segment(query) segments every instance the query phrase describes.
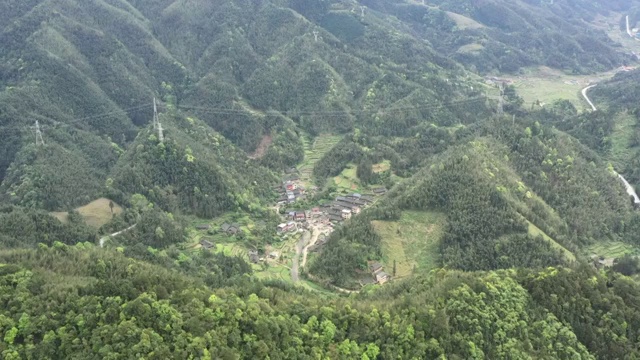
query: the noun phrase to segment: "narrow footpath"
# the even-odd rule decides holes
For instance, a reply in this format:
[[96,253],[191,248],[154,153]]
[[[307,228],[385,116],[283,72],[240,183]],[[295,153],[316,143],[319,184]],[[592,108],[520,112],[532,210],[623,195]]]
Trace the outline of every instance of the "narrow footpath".
[[109,235],[103,237],[99,240],[99,244],[101,248],[104,247],[104,244],[108,238],[113,237],[115,237],[121,234],[131,230],[136,227],[137,224],[135,224],[125,229]]

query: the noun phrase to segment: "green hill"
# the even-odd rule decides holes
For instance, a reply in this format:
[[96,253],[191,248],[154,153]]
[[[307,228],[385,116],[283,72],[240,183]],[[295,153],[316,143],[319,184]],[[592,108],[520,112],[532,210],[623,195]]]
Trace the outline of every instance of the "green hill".
[[[626,15],[637,21],[640,1],[540,0],[401,0],[153,0],[10,0],[0,5],[0,358],[193,359],[596,359],[640,358],[639,283],[640,217],[615,171],[640,185],[638,85],[639,71],[623,72],[589,90],[599,110],[579,112],[571,101],[527,102],[519,96],[517,78],[545,65],[552,74],[573,73],[573,79],[604,78],[620,66],[638,63],[630,49],[613,41],[618,21]],[[309,244],[331,228],[314,217],[298,224],[297,234],[276,233],[277,224],[289,221],[275,212],[311,210],[353,191],[376,201],[333,230],[326,243]],[[303,185],[306,198],[293,204],[276,205],[284,176]],[[370,285],[372,262],[380,262],[392,279],[382,286]],[[151,124],[156,104],[162,131]],[[590,259],[592,254],[618,259]]]

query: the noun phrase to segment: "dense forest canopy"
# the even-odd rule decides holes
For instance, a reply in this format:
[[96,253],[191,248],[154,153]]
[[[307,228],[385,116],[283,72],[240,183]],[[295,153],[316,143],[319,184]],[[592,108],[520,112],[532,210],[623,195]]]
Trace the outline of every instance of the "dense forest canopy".
[[[501,359],[634,359],[640,357],[640,274],[640,211],[619,176],[640,186],[640,74],[637,51],[625,25],[640,23],[640,0],[424,0],[217,0],[1,0],[0,5],[0,358],[5,359]],[[601,81],[587,93],[598,109],[580,108],[579,91],[548,103],[524,94],[521,78],[538,70],[561,75],[546,76],[544,84]],[[312,213],[334,211],[338,207],[320,235]],[[280,230],[294,220],[297,233]],[[561,90],[541,88],[535,97]]]

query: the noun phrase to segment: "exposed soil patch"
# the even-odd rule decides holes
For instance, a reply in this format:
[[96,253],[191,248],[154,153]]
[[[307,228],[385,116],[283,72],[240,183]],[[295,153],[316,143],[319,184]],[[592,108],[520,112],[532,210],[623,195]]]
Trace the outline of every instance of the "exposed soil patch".
[[248,157],[253,160],[262,158],[266,153],[273,141],[273,139],[272,135],[268,134],[263,137],[260,142],[254,153],[250,154]]

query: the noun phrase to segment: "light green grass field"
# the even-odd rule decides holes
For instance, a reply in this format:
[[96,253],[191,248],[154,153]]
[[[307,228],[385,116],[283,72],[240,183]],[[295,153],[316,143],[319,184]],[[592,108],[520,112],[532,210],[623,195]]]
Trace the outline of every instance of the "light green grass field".
[[[110,200],[105,198],[101,198],[91,202],[91,203],[75,209],[79,213],[81,214],[88,225],[95,228],[99,228],[111,220],[113,215],[117,215],[123,212],[123,208],[114,202],[113,214],[112,214],[109,206]],[[53,212],[50,214],[65,224],[68,220],[68,212]]]
[[373,221],[372,223],[376,231],[382,238],[382,245],[383,261],[386,272],[392,273],[394,259],[396,263],[396,278],[411,275],[414,266],[423,271],[427,271],[436,267],[438,263],[438,251],[446,226],[446,218],[444,214],[436,212],[404,211],[399,221]]
[[529,106],[537,100],[547,104],[551,104],[557,100],[569,100],[580,110],[585,104],[580,92],[586,85],[581,83],[573,84],[568,84],[560,79],[556,80],[551,79],[529,78],[531,79],[516,82],[515,87],[517,92],[525,101],[526,106]]
[[479,29],[485,27],[482,24],[468,17],[452,12],[446,11],[449,18],[455,22],[457,27],[461,30],[470,29]]

